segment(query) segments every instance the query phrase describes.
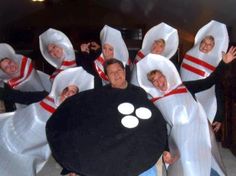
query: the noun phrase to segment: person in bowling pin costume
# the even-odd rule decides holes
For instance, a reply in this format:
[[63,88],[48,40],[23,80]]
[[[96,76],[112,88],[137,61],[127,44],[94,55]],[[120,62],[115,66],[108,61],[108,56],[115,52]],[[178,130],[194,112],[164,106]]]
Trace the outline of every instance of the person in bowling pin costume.
[[48,159],[51,153],[46,137],[45,130],[45,126],[46,122],[59,105],[69,97],[75,94],[79,91],[81,92],[88,89],[92,89],[94,87],[93,80],[93,76],[89,74],[81,67],[78,67],[65,70],[58,75],[53,83],[52,89],[49,95],[41,101],[35,103],[11,113],[4,113],[0,115],[0,154],[1,160],[0,165],[1,175],[3,176],[16,175],[33,176],[40,171]]
[[102,81],[102,85],[105,85],[109,83],[109,81],[104,71],[103,65],[105,61],[111,59],[111,58],[115,58],[119,60],[123,63],[126,68],[126,74],[128,82],[129,80],[129,72],[130,74],[129,67],[129,55],[127,47],[121,35],[121,32],[107,25],[105,25],[101,31],[100,34],[100,38],[101,42],[102,52],[98,58],[94,61],[95,69]]
[[[197,33],[195,37],[194,45],[185,55],[180,68],[180,74],[183,81],[190,81],[204,79],[206,78],[214,71],[221,60],[222,52],[226,52],[228,48],[229,39],[227,30],[226,25],[217,21],[212,20],[201,28]],[[214,132],[216,132],[220,129],[223,118],[223,97],[222,86],[220,82],[216,82],[216,84],[211,87],[207,90],[202,91],[195,94],[197,99],[203,106],[207,114],[208,119],[212,124]]]
[[168,175],[179,176],[187,176],[210,175],[216,172],[220,175],[225,175],[224,169],[217,147],[213,132],[207,120],[205,111],[200,104],[193,97],[194,93],[208,88],[213,85],[224,65],[223,61],[227,64],[236,58],[236,48],[232,47],[226,55],[224,55],[223,60],[212,74],[206,79],[200,80],[198,81],[182,82],[176,69],[172,63],[163,56],[150,54],[137,64],[138,81],[140,86],[146,90],[152,98],[151,99],[158,108],[161,111],[169,126],[169,148],[172,156],[178,156],[179,159],[168,167]]
[[39,37],[40,50],[43,56],[49,64],[56,68],[56,69],[52,74],[50,78],[51,82],[56,77],[58,73],[66,69],[71,68],[76,66],[75,53],[71,42],[67,36],[62,32],[58,30],[50,28],[49,29],[42,33]]

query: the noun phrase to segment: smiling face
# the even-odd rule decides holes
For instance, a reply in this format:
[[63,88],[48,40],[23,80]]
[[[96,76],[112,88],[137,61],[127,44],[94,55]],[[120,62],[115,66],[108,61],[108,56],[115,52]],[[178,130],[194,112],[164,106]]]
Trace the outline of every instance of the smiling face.
[[57,60],[62,59],[63,55],[63,48],[62,48],[59,46],[55,44],[49,44],[47,48],[49,55],[53,57],[55,59],[59,59]]
[[200,51],[206,54],[210,52],[214,47],[215,43],[214,41],[214,37],[212,36],[206,36],[201,42],[199,48]]
[[121,66],[119,63],[113,63],[115,64],[108,65],[106,69],[107,76],[112,87],[114,88],[118,88],[123,89],[127,87],[126,74],[125,70]]
[[153,84],[153,86],[162,91],[166,91],[168,87],[167,85],[167,81],[165,76],[163,75],[161,71],[157,70],[152,70],[154,71],[149,72],[147,76],[149,81]]
[[12,75],[16,73],[18,71],[18,67],[19,67],[17,63],[13,60],[8,58],[3,58],[2,60],[1,58],[0,65],[0,69],[5,73],[8,75]]
[[79,90],[77,86],[75,85],[70,85],[66,87],[62,92],[60,96],[60,102],[62,102],[68,98],[74,95],[79,92]]
[[104,44],[102,48],[102,52],[104,56],[105,61],[106,60],[110,59],[114,57],[114,48],[109,44]]
[[163,52],[165,48],[165,41],[162,39],[157,39],[159,40],[155,40],[151,48],[151,53],[154,54],[160,54],[160,56]]

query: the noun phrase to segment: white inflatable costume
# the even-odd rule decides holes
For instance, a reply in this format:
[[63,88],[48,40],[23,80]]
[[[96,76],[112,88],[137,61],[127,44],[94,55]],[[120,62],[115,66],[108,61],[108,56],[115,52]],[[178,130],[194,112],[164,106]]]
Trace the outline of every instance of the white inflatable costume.
[[148,54],[151,53],[151,48],[153,44],[156,40],[163,39],[165,42],[165,47],[162,55],[169,59],[175,54],[178,48],[179,41],[178,32],[176,29],[163,22],[151,28],[145,35],[142,43],[142,47],[140,51],[139,50],[134,60],[134,62],[135,64]]
[[12,88],[23,91],[39,91],[48,90],[47,85],[46,87],[42,81],[41,76],[39,76],[38,71],[34,69],[33,64],[31,59],[19,54],[16,54],[13,48],[9,45],[5,43],[1,43],[0,46],[0,59],[7,58],[11,59],[17,63],[18,67],[17,73],[14,74],[14,77],[8,75],[0,69],[0,79],[4,81],[6,83]]
[[[221,60],[222,58],[222,51],[226,52],[228,47],[229,39],[227,30],[226,25],[216,21],[212,20],[207,24],[200,29],[196,35],[195,40],[193,48],[188,51],[184,57],[181,66],[180,71],[181,77],[183,81],[197,80],[206,78],[213,72]],[[209,89],[196,94],[197,99],[203,106],[209,120],[211,122],[213,121],[217,110],[217,106],[215,92],[215,85]],[[212,50],[208,53],[204,53],[199,50],[200,43],[205,37],[210,35],[214,37],[215,44]]]
[[[114,54],[113,58],[115,58],[119,60],[125,65],[129,65],[129,55],[127,47],[122,37],[121,32],[113,28],[106,25],[105,25],[101,31],[100,34],[101,45],[107,44],[111,45],[114,49]],[[95,67],[96,70],[99,76],[102,80],[103,85],[105,85],[109,83],[106,75],[104,72],[103,63],[104,65],[105,60],[102,52],[101,55],[94,61]]]
[[[137,76],[139,85],[146,90],[146,92],[150,94],[154,103],[160,110],[170,127],[169,130],[169,147],[171,154],[179,156],[179,159],[173,164],[168,167],[168,176],[209,176],[212,168],[218,172],[221,176],[225,175],[221,161],[212,130],[209,126],[204,110],[200,104],[195,101],[193,97],[182,83],[179,75],[174,65],[166,58],[162,56],[154,54],[150,54],[137,63]],[[147,73],[155,69],[160,70],[166,78],[168,85],[167,91],[163,92],[154,87],[151,82],[147,78]]]
[[[151,52],[151,48],[153,44],[155,41],[156,40],[162,39],[165,40],[165,47],[163,52],[162,55],[169,59],[175,54],[178,48],[179,42],[179,40],[178,31],[174,28],[163,22],[151,28],[145,35],[143,41],[141,50],[139,51],[138,52],[135,58],[134,63],[135,64],[142,59]],[[137,71],[135,65],[132,71],[132,77],[131,77],[133,84],[138,85],[137,80]]]
[[[49,28],[49,29],[40,35],[39,38],[40,50],[43,56],[49,64],[56,68],[56,71],[51,75],[50,79],[53,80],[56,76],[57,74],[63,70],[77,66],[76,65],[76,63],[74,50],[72,44],[67,36],[63,33],[62,32],[55,29]],[[49,44],[54,44],[62,48],[63,48],[63,54],[62,59],[56,59],[51,56],[48,52],[48,50],[47,48]]]
[[1,176],[32,176],[36,175],[44,165],[51,154],[49,146],[47,142],[45,131],[45,126],[46,122],[58,106],[61,92],[69,85],[74,85],[78,86],[80,92],[94,87],[94,77],[86,72],[81,66],[76,68],[72,68],[62,72],[56,77],[54,82],[50,94],[46,98],[39,102],[30,105],[25,108],[16,111],[11,113],[0,114],[0,156],[1,160],[0,165]]

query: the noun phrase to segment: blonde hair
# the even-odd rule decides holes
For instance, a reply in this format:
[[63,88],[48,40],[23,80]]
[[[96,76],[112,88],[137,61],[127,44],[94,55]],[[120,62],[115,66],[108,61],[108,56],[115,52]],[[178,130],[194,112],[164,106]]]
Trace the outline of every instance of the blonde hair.
[[212,41],[214,47],[215,43],[215,41],[213,36],[212,35],[208,35],[204,37],[201,42],[202,44],[205,40],[209,39],[208,40]]
[[155,43],[159,43],[159,42],[164,44],[165,46],[166,43],[164,39],[160,38],[160,39],[154,41]]
[[163,74],[160,70],[156,69],[152,70],[151,71],[147,73],[147,78],[151,83],[152,81],[153,74],[154,75],[156,75],[154,74],[159,73],[163,75]]

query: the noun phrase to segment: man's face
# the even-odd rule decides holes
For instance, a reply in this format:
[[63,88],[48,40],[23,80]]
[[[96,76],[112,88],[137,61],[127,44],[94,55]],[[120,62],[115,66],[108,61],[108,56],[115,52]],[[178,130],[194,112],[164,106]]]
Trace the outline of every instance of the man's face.
[[69,97],[70,97],[76,94],[76,92],[77,94],[79,90],[77,86],[75,85],[70,85],[68,86],[62,91],[60,101],[62,102]]
[[114,49],[111,45],[107,44],[104,44],[102,48],[103,56],[104,54],[104,59],[106,60],[110,59],[114,57]]
[[166,91],[168,87],[167,86],[167,82],[166,78],[162,73],[158,72],[157,72],[151,76],[151,81],[154,86],[158,89],[162,91]]
[[48,49],[48,53],[54,58],[57,59],[61,59],[63,56],[63,48],[62,48],[59,46],[55,44],[49,44],[47,48]]
[[210,39],[206,38],[204,39],[203,39],[199,47],[199,50],[204,53],[207,54],[208,53],[213,49],[214,45],[214,41]]
[[14,60],[7,58],[3,60],[2,60],[0,64],[0,69],[1,67],[2,71],[9,75],[11,75],[17,72],[18,70],[18,65]]
[[154,54],[160,54],[160,56],[163,52],[165,48],[165,42],[164,44],[161,40],[157,40],[156,42],[155,40],[151,48],[151,53]]
[[117,63],[116,63],[109,65],[107,68],[107,75],[112,87],[117,88],[123,89],[126,88],[127,85],[126,76],[125,70]]

